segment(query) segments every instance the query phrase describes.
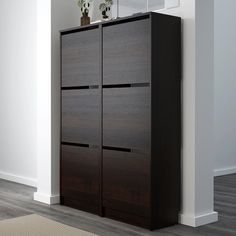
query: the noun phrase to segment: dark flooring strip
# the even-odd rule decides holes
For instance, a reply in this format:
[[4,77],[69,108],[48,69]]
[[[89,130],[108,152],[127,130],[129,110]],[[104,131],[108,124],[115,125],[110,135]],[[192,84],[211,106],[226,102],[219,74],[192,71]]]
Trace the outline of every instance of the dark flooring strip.
[[33,194],[36,190],[33,188],[3,180],[0,180],[0,220],[8,219],[31,214],[37,214],[65,224],[104,236],[174,236],[236,236],[236,175],[229,175],[227,176],[219,177],[215,178],[215,209],[219,214],[219,222],[197,228],[193,228],[181,225],[178,225],[160,230],[154,231],[150,231],[140,228],[97,216],[63,206],[58,205],[50,206],[33,201]]

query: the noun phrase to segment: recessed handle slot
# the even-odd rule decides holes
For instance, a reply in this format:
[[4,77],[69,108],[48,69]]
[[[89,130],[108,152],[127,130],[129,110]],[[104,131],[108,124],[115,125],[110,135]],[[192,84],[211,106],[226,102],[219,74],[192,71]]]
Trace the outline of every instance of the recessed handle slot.
[[103,146],[103,149],[106,150],[110,150],[124,152],[132,152],[132,149],[127,148],[113,147],[107,146]]
[[63,142],[60,144],[70,146],[81,147],[88,148],[91,146],[89,144],[77,143]]
[[150,83],[133,83],[131,84],[119,84],[103,85],[104,90],[105,89],[112,88],[124,88],[139,87],[149,87],[150,85]]
[[67,142],[63,142],[60,144],[70,146],[81,147],[95,149],[99,149],[100,146],[98,145],[91,145],[83,143],[75,143]]
[[116,84],[112,85],[103,85],[104,90],[105,89],[112,88],[130,88],[131,86],[131,84]]
[[99,85],[92,85],[88,86],[78,86],[64,87],[60,88],[63,90],[79,90],[94,89],[98,89],[99,87]]

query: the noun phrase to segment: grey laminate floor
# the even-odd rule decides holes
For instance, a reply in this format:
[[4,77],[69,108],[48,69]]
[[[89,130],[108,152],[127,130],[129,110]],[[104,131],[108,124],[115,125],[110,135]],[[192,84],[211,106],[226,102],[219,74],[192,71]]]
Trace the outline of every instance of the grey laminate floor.
[[32,200],[35,189],[14,183],[0,180],[0,220],[31,214],[38,214],[65,224],[73,226],[88,231],[96,233],[102,236],[115,236],[119,235],[124,236],[147,235],[166,236],[198,236],[202,235],[211,236],[236,236],[236,174],[223,177],[217,177],[215,181],[215,210],[219,212],[219,222],[195,229],[194,228],[178,225],[161,230],[151,232],[140,228],[128,225],[83,212],[58,205],[50,206],[38,203]]

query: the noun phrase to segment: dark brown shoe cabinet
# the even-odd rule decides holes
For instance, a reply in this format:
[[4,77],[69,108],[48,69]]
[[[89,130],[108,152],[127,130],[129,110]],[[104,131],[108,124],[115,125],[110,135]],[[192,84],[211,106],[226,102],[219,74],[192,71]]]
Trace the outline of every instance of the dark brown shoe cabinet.
[[180,201],[180,166],[181,132],[181,24],[180,18],[154,13],[147,13],[134,16],[67,30],[61,32],[61,204],[151,229],[161,228],[177,223]]

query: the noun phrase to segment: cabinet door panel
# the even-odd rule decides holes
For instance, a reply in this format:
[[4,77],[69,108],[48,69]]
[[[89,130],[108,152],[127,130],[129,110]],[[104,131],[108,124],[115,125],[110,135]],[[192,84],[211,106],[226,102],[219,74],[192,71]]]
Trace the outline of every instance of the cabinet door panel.
[[150,50],[150,21],[147,19],[127,23],[104,27],[103,32],[103,83],[108,84],[139,83],[150,82],[151,61]]
[[92,29],[94,30],[89,30],[70,34],[62,36],[62,87],[81,86],[95,85],[100,84],[100,65],[101,67],[100,60],[101,62],[100,56],[101,48],[100,37],[100,33],[99,29]]
[[99,171],[99,163],[100,153],[99,149],[94,149],[62,145],[61,152],[61,194],[64,199],[65,205],[72,205],[76,202],[78,208],[87,208],[87,209],[91,207],[91,211],[98,211],[99,207],[99,190],[100,186]]
[[148,217],[149,212],[150,200],[150,185],[149,166],[150,160],[148,155],[130,153],[114,151],[107,150],[103,150],[103,203],[104,207],[131,214],[140,215],[138,216]]
[[101,133],[100,128],[101,126],[100,121],[100,117],[101,97],[99,89],[87,89],[85,90],[63,90],[62,93],[62,142],[89,144],[96,145],[100,144],[100,137]]
[[148,151],[150,147],[150,124],[151,120],[150,115],[150,96],[149,87],[143,87],[139,88],[121,88],[103,89],[103,145],[106,146],[135,149]]

